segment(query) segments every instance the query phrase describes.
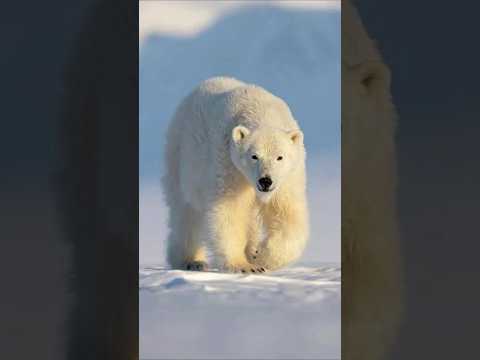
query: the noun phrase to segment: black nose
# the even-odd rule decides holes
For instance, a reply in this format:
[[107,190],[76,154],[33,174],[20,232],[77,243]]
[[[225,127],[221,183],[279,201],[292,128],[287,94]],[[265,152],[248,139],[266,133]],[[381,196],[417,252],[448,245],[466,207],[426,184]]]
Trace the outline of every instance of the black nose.
[[261,191],[268,191],[273,182],[272,181],[270,177],[267,176],[260,178],[258,181],[259,186]]

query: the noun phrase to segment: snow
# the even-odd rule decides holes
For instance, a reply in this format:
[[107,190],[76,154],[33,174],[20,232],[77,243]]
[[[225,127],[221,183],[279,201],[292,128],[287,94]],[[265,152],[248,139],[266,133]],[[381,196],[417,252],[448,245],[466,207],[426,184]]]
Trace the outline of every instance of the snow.
[[341,5],[341,0],[322,0],[318,1],[304,0],[259,0],[247,2],[243,0],[213,1],[186,0],[178,1],[171,1],[167,0],[157,1],[150,1],[140,0],[139,9],[139,41],[141,45],[144,39],[151,33],[156,33],[171,34],[177,36],[191,37],[206,29],[210,25],[221,17],[229,13],[242,7],[273,5],[280,7],[296,9],[334,9],[339,10]]
[[184,359],[188,358],[205,359],[336,359],[340,357],[340,281],[341,277],[339,264],[301,264],[271,273],[255,274],[227,274],[216,271],[196,272],[169,270],[163,266],[145,266],[140,269],[139,319],[140,323],[140,358],[145,359]]

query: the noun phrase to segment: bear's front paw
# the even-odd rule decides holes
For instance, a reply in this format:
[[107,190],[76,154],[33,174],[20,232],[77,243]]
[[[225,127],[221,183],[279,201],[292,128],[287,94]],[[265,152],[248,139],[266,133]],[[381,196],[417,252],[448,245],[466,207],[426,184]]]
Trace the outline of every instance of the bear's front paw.
[[190,261],[192,262],[187,262],[185,265],[185,269],[191,271],[207,271],[208,269],[208,265],[206,262],[200,261]]
[[258,249],[254,249],[250,251],[252,252],[247,253],[247,258],[248,262],[252,264],[257,267],[264,268],[266,268],[266,265],[264,257],[260,252],[262,250]]
[[253,264],[258,263],[259,259],[259,250],[255,249],[250,249],[250,251],[247,251],[246,254],[248,262]]
[[241,269],[241,272],[246,274],[247,273],[263,273],[267,271],[268,270],[264,267],[257,266],[257,265],[250,264],[246,267]]

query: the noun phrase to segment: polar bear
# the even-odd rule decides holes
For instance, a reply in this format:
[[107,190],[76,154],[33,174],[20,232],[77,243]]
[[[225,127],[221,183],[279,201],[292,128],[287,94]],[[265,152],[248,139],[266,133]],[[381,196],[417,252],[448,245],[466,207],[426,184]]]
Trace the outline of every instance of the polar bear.
[[308,237],[308,216],[306,196],[305,151],[302,133],[287,104],[281,99],[258,86],[245,83],[231,77],[214,77],[203,82],[180,103],[168,129],[166,148],[166,173],[162,180],[168,206],[170,234],[167,241],[167,260],[173,268],[203,270],[207,268],[207,253],[211,253],[214,266],[228,272],[262,272],[279,268],[299,258],[303,251]]
[[342,360],[379,360],[388,358],[389,350],[396,336],[403,310],[399,242],[395,197],[396,187],[395,145],[394,141],[396,114],[390,94],[390,72],[373,42],[369,37],[356,10],[348,0],[342,4],[342,285]]

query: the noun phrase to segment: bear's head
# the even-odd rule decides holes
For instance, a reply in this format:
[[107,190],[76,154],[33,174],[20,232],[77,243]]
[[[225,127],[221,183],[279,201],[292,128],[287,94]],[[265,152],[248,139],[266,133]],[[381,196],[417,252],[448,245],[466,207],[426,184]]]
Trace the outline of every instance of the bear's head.
[[288,131],[266,127],[259,127],[254,129],[250,129],[241,125],[239,125],[232,129],[231,154],[231,158],[234,165],[245,177],[250,184],[255,188],[258,199],[264,202],[270,200],[272,196],[285,182],[288,177],[304,160],[303,134],[300,130],[296,129]]

